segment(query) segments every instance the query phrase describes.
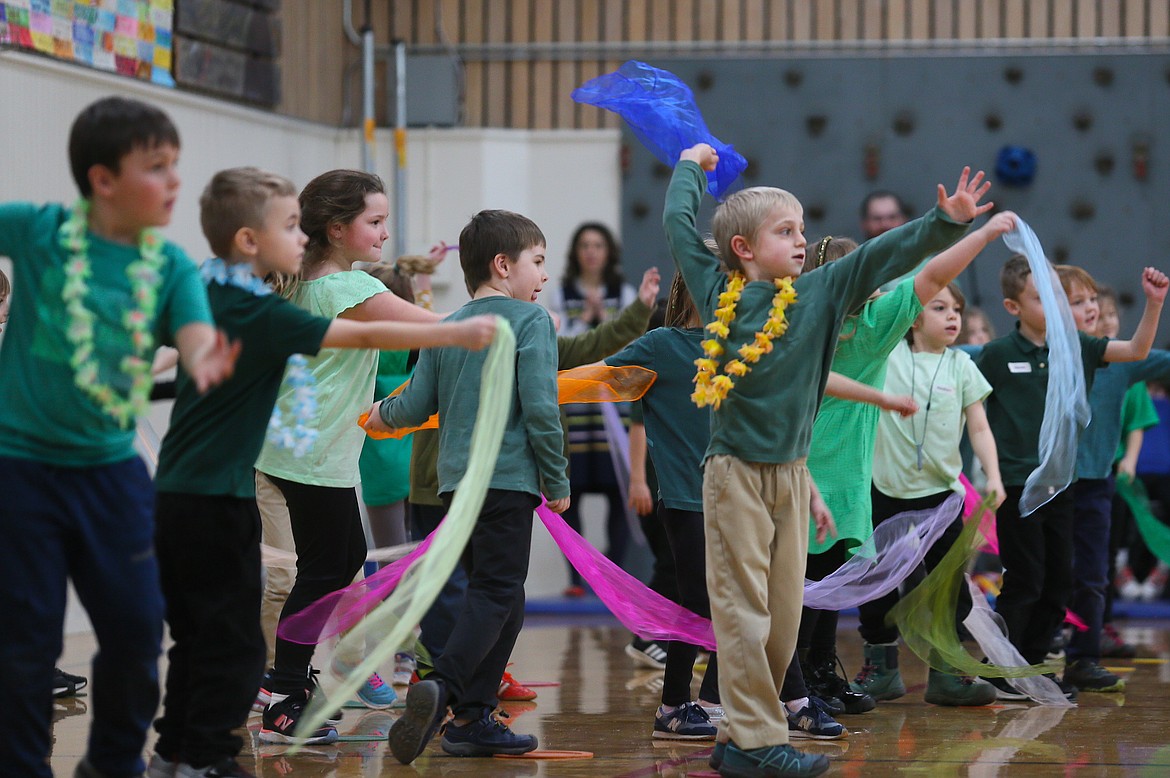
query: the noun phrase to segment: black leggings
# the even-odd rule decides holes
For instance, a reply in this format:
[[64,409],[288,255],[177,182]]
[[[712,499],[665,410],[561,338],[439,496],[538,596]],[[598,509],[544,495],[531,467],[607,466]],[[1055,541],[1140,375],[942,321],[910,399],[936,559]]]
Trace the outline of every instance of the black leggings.
[[[711,612],[706,583],[704,521],[702,512],[673,509],[659,503],[658,514],[669,541],[677,572],[678,590],[682,606],[703,617],[710,618]],[[668,645],[662,699],[663,705],[678,706],[690,700],[690,684],[698,649],[695,645],[672,640]],[[701,685],[699,698],[707,702],[719,702],[717,656],[712,651]]]
[[[836,635],[839,618],[837,611],[803,607],[797,642],[798,653],[807,653],[811,662],[821,661],[836,655]],[[808,554],[805,575],[808,580],[819,581],[839,569],[846,562],[845,543],[841,541],[834,544],[821,554]]]
[[[886,623],[886,617],[890,611],[900,600],[899,590],[895,589],[882,597],[859,606],[859,631],[865,642],[872,645],[896,642],[899,636],[898,627]],[[903,512],[933,509],[942,504],[953,493],[948,491],[913,499],[901,499],[888,496],[873,487],[871,495],[873,522],[875,528],[887,520]],[[963,526],[960,516],[956,517],[926,554],[924,564],[927,571],[934,569],[957,540]],[[970,594],[965,586],[960,586],[957,608],[957,625],[970,611],[971,605]],[[908,591],[916,585],[912,576],[902,586]]]
[[[281,613],[281,620],[300,611],[322,597],[350,584],[363,564],[367,551],[355,489],[309,485],[269,476],[285,498],[297,554],[297,574],[295,583]],[[315,645],[290,642],[277,637],[271,691],[283,694],[294,693],[304,688]]]

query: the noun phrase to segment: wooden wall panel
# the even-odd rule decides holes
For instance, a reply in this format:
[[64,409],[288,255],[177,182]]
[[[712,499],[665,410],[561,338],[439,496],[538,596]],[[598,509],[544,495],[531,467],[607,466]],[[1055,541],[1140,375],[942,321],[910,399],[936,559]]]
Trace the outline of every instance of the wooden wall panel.
[[[381,47],[397,37],[432,53],[446,51],[459,57],[462,64],[462,124],[543,129],[617,127],[620,122],[613,114],[573,104],[569,94],[581,81],[613,70],[630,58],[649,60],[667,53],[678,57],[690,41],[726,44],[731,51],[738,41],[782,47],[833,42],[925,40],[958,41],[991,39],[1170,38],[1170,4],[1164,0],[380,0],[372,4],[372,22]],[[343,0],[284,0],[280,10],[282,46],[280,112],[332,124],[355,123],[360,113],[359,74],[345,70],[359,59],[360,51],[346,37],[342,22]],[[386,69],[379,65],[379,119],[389,115],[381,80]],[[362,3],[352,0],[355,18],[364,12]]]

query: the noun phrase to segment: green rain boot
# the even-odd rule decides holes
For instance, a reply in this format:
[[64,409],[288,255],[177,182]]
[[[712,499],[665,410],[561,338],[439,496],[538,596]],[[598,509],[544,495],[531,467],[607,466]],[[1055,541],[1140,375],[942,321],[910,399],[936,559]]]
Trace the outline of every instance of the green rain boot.
[[898,668],[898,643],[874,644],[865,643],[864,648],[864,664],[851,685],[853,689],[866,693],[876,700],[881,701],[897,699],[907,692]]
[[993,703],[997,697],[996,688],[989,682],[970,677],[953,675],[930,669],[925,694],[925,702],[943,706],[981,706]]

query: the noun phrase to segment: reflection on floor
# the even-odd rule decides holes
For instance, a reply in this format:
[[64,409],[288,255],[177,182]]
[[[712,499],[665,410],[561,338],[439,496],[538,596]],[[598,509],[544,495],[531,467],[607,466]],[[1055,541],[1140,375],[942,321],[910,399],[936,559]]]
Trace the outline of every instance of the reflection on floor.
[[[382,737],[398,713],[347,709],[338,731],[354,739],[336,745],[308,748],[291,757],[286,746],[267,746],[250,737],[241,761],[261,776],[477,776],[627,776],[634,777],[715,775],[706,764],[711,745],[655,741],[650,736],[653,713],[661,690],[661,672],[637,668],[623,650],[630,635],[609,619],[595,617],[530,617],[514,653],[512,671],[522,682],[560,684],[540,687],[537,701],[505,705],[516,731],[537,734],[542,748],[593,751],[593,759],[565,761],[459,759],[443,754],[435,742],[410,768],[398,764],[388,753]],[[826,753],[833,762],[832,774],[851,776],[917,775],[930,776],[1170,776],[1170,621],[1133,621],[1121,624],[1124,638],[1142,647],[1138,660],[1109,660],[1106,665],[1128,679],[1126,694],[1082,694],[1078,708],[1065,710],[1014,702],[973,709],[941,708],[922,702],[926,671],[917,658],[902,656],[908,695],[863,715],[841,717],[852,734],[847,740],[820,743],[803,741],[798,746]],[[51,761],[57,776],[68,776],[83,753],[89,721],[87,696],[55,701],[54,753]],[[92,637],[70,637],[61,666],[68,671],[85,673],[93,645]],[[860,641],[850,620],[843,618],[839,638],[841,658],[849,673],[860,666]],[[253,734],[260,718],[249,720]]]

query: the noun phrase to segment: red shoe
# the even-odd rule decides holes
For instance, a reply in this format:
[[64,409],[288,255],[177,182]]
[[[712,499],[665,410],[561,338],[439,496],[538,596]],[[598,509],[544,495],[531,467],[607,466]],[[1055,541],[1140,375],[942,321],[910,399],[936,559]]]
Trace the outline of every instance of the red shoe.
[[509,672],[505,671],[502,678],[497,695],[500,702],[529,701],[533,700],[538,696],[535,691],[519,683]]
[[582,598],[585,594],[585,590],[583,586],[577,585],[571,585],[564,590],[563,595],[569,598]]

